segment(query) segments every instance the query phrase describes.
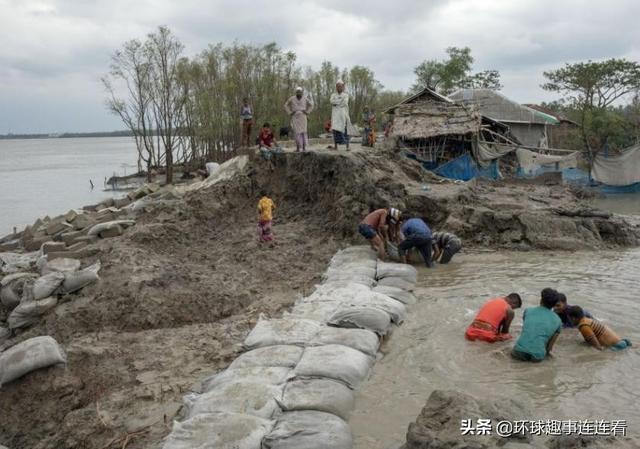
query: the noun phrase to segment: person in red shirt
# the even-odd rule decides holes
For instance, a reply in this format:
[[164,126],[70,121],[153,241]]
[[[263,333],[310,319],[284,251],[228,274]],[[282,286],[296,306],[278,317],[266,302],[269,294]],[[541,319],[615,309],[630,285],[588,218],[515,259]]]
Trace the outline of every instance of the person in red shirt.
[[264,123],[262,127],[258,136],[258,143],[261,154],[264,160],[268,162],[272,171],[275,170],[275,165],[273,159],[273,155],[277,153],[281,153],[282,151],[276,142],[274,134],[271,128],[269,123]]
[[522,304],[521,296],[516,293],[512,293],[504,297],[495,298],[488,301],[480,310],[471,324],[466,331],[465,336],[469,341],[479,340],[492,343],[498,341],[503,341],[513,338],[509,333],[510,325],[515,315],[514,309],[520,308]]

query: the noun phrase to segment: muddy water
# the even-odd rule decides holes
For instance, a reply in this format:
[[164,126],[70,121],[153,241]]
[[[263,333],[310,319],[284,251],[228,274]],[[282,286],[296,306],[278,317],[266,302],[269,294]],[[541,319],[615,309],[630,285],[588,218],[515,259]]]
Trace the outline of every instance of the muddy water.
[[[450,265],[421,271],[416,292],[419,302],[413,306],[406,323],[396,330],[388,344],[386,356],[377,363],[370,379],[358,393],[356,407],[351,422],[357,449],[398,448],[403,442],[408,424],[416,418],[433,389],[455,389],[481,397],[490,397],[495,394],[508,395],[528,402],[536,414],[530,419],[628,419],[628,434],[637,436],[640,422],[640,282],[638,275],[640,249],[618,253],[481,253],[458,255]],[[525,307],[537,305],[540,290],[548,285],[567,294],[570,304],[581,305],[608,324],[621,336],[631,339],[637,347],[622,353],[600,352],[585,346],[577,330],[564,330],[556,346],[553,358],[537,365],[512,361],[508,354],[513,342],[490,344],[465,341],[463,332],[481,305],[489,298],[518,291],[523,297]],[[516,336],[520,333],[523,309],[519,309],[511,332]]]

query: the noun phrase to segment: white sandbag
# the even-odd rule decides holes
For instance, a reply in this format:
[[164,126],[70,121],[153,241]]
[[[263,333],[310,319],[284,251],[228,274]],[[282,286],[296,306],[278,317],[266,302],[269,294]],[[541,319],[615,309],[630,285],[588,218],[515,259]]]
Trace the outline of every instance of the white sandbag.
[[371,356],[375,357],[379,346],[379,337],[372,331],[364,329],[349,329],[327,326],[323,326],[314,339],[314,345],[340,344],[357,350]]
[[67,294],[75,292],[99,280],[98,272],[101,266],[99,261],[94,264],[80,271],[64,274],[65,278],[61,289],[63,293]]
[[234,360],[228,368],[233,369],[247,367],[266,366],[294,368],[302,356],[303,350],[300,346],[288,345],[277,345],[258,348],[244,353]]
[[0,286],[4,287],[10,284],[14,281],[23,278],[27,277],[32,278],[36,278],[37,276],[36,274],[28,272],[20,272],[18,273],[14,273],[3,277],[0,281]]
[[376,274],[376,268],[374,267],[364,266],[360,264],[350,264],[334,268],[330,266],[327,270],[325,277],[330,279],[332,276],[341,275],[347,273],[353,275],[361,276],[370,278],[375,280]]
[[386,335],[391,324],[391,319],[388,313],[382,310],[373,307],[359,306],[343,305],[328,319],[328,324],[338,327],[368,329],[382,336]]
[[190,418],[199,414],[215,412],[227,412],[247,414],[267,419],[272,418],[281,411],[276,399],[281,399],[285,384],[274,385],[258,381],[254,382],[239,381],[225,383],[202,394],[190,394],[184,397],[186,412],[186,417]]
[[313,378],[309,379],[294,379],[286,384],[280,404],[283,410],[288,411],[313,410],[330,413],[336,415],[345,420],[349,419],[349,414],[354,408],[355,403],[354,392],[344,384],[335,380],[318,378]]
[[368,356],[361,352],[349,347],[337,344],[318,346],[305,348],[302,358],[294,370],[295,377],[325,377],[341,381],[352,388],[356,387],[367,378],[371,366],[373,362],[373,358]]
[[402,278],[393,276],[391,276],[380,279],[377,284],[379,286],[386,286],[398,288],[410,292],[414,290],[415,282],[410,282]]
[[284,413],[279,417],[273,430],[265,436],[262,442],[262,449],[352,449],[352,436],[348,423],[333,414],[315,411],[295,411]]
[[201,387],[197,390],[205,392],[239,381],[248,382],[257,382],[275,385],[283,384],[293,376],[292,372],[290,368],[286,367],[258,366],[252,367],[230,368],[208,377],[201,382]]
[[375,308],[383,311],[389,314],[391,321],[396,324],[401,324],[405,320],[407,313],[406,307],[403,303],[383,294],[371,290],[357,295],[342,303],[355,306]]
[[110,221],[94,225],[88,232],[88,235],[95,235],[97,236],[106,231],[113,229],[122,228],[126,228],[135,225],[135,220],[113,220],[115,221]]
[[399,263],[379,262],[377,265],[377,278],[382,279],[388,277],[399,277],[409,282],[415,283],[417,280],[417,270],[413,266],[406,264]]
[[71,273],[79,270],[81,265],[80,260],[69,258],[58,258],[51,261],[45,261],[40,271],[44,275],[52,272]]
[[315,335],[319,331],[320,323],[311,320],[301,319],[283,318],[270,320],[260,319],[254,328],[247,337],[244,342],[244,346],[250,349],[273,345],[292,345],[306,345]]
[[340,303],[333,301],[309,301],[307,302],[301,302],[295,305],[289,315],[295,318],[302,318],[317,321],[325,324],[332,315],[333,315],[340,305]]
[[53,365],[66,363],[66,357],[56,340],[49,336],[39,336],[27,340],[13,346],[0,354],[0,387],[5,384],[35,370]]
[[375,283],[375,279],[370,277],[354,274],[346,273],[338,274],[331,277],[327,277],[325,281],[328,284],[332,284],[336,286],[340,285],[345,286],[351,283],[359,284],[368,287],[372,287]]
[[274,422],[253,416],[244,414],[218,412],[198,415],[182,422],[174,422],[172,431],[165,439],[163,449],[261,449],[261,441],[273,427]]
[[0,252],[0,273],[10,274],[29,270],[36,261],[39,256],[39,251],[27,253]]
[[43,276],[42,276],[35,280],[32,291],[34,300],[38,300],[46,298],[50,296],[58,289],[65,279],[65,274],[58,272],[52,272]]
[[39,321],[40,317],[57,305],[57,298],[54,296],[49,297],[38,300],[22,300],[18,306],[13,309],[7,320],[10,329],[14,329],[23,328],[33,324]]
[[416,297],[410,292],[404,290],[400,288],[382,285],[378,285],[372,289],[374,290],[372,291],[386,295],[390,297],[407,305],[412,305],[417,302]]

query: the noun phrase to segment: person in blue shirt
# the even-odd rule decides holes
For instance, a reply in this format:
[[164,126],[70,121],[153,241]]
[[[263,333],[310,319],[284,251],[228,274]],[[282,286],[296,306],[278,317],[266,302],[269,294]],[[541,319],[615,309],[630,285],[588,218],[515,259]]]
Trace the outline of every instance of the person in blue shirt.
[[[559,298],[558,302],[554,307],[554,311],[561,318],[563,328],[573,328],[575,327],[570,319],[568,315],[568,311],[572,306],[567,304],[567,299],[566,295],[562,293],[558,293]],[[582,309],[585,317],[593,319],[593,317],[586,309]]]
[[558,292],[550,288],[545,288],[541,293],[540,306],[526,309],[523,315],[523,326],[520,336],[511,352],[511,356],[517,360],[523,361],[538,362],[543,360],[546,356],[550,354],[555,343],[562,328],[562,324],[561,320],[553,310],[558,301]]
[[417,248],[421,255],[427,267],[431,268],[433,266],[432,259],[432,234],[431,230],[425,222],[419,218],[411,218],[405,213],[401,218],[401,231],[404,236],[404,240],[398,245],[399,254],[404,263],[408,263],[407,256],[407,251],[412,248]]

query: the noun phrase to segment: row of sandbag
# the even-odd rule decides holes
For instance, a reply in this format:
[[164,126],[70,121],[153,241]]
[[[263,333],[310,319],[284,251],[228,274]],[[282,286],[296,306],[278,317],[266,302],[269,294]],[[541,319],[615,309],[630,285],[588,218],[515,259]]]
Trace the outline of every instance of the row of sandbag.
[[[233,447],[239,449],[277,449],[298,448],[321,449],[347,449],[352,447],[351,431],[346,421],[354,406],[354,391],[367,377],[376,357],[380,336],[388,332],[393,323],[401,323],[407,313],[405,305],[416,301],[410,292],[397,287],[375,286],[378,273],[375,255],[369,248],[354,247],[341,251],[332,259],[324,281],[311,296],[298,300],[291,313],[280,319],[260,319],[243,344],[248,351],[240,356],[224,371],[203,381],[196,391],[185,398],[184,420],[175,424],[172,432],[165,441],[164,449],[209,448]],[[395,300],[383,291],[396,295]]]
[[0,302],[6,309],[11,311],[7,319],[8,329],[14,329],[23,328],[38,321],[40,317],[57,305],[58,296],[73,293],[97,281],[101,262],[99,262],[80,270],[80,260],[61,258],[48,262],[45,256],[39,260],[39,274],[27,271],[10,274],[0,279]]

